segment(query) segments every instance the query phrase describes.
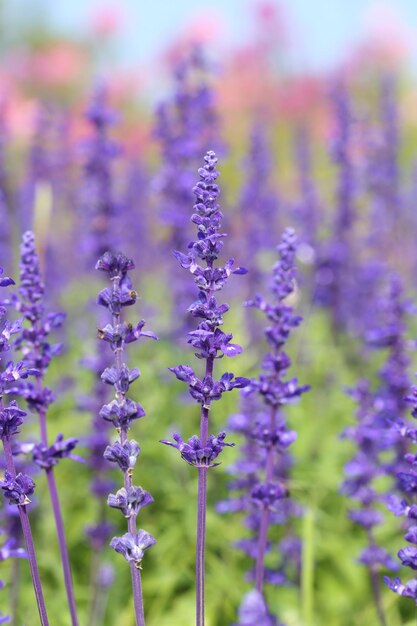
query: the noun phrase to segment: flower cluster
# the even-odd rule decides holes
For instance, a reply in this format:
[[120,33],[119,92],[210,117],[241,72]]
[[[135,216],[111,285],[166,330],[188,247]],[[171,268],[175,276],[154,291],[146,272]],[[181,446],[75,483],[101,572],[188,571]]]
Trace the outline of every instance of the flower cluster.
[[[216,168],[217,158],[214,152],[209,151],[204,158],[205,164],[199,170],[200,180],[193,189],[196,199],[191,220],[197,226],[198,238],[189,244],[187,254],[175,250],[175,256],[183,268],[190,271],[199,290],[197,299],[188,309],[192,316],[201,319],[197,329],[188,333],[188,343],[196,350],[195,355],[198,359],[206,360],[206,371],[203,378],[199,378],[189,365],[181,365],[170,368],[178,380],[188,384],[190,394],[207,412],[212,401],[219,400],[225,392],[245,387],[249,381],[242,377],[236,377],[231,373],[224,373],[217,381],[213,377],[213,361],[224,356],[234,357],[242,351],[239,345],[231,343],[233,338],[232,334],[223,332],[220,327],[224,322],[223,316],[229,309],[228,304],[220,304],[215,295],[224,285],[230,274],[243,274],[247,271],[239,266],[233,270],[234,260],[230,258],[224,266],[218,268],[214,265],[221,251],[225,234],[220,232],[222,216],[218,202],[219,188],[215,181],[219,174]],[[209,467],[225,445],[223,440],[226,434],[222,433],[216,438],[212,435],[210,440],[194,437],[185,444],[179,435],[175,436],[176,445],[166,441],[162,442],[178,449],[183,459],[192,465]]]
[[222,513],[246,511],[245,525],[251,530],[251,538],[240,540],[236,545],[243,550],[256,562],[255,569],[250,572],[250,579],[256,582],[256,605],[264,610],[263,618],[253,622],[244,620],[247,597],[241,607],[241,624],[270,623],[263,600],[262,593],[264,582],[281,585],[299,577],[300,561],[300,543],[291,533],[284,537],[277,549],[283,560],[273,568],[265,568],[265,554],[275,552],[267,538],[270,525],[287,525],[290,519],[299,513],[299,508],[289,499],[288,480],[292,461],[288,449],[297,437],[295,431],[289,430],[281,408],[300,397],[310,387],[298,384],[297,378],[287,380],[287,372],[291,365],[291,358],[283,349],[293,329],[302,321],[288,302],[288,297],[295,291],[295,267],[296,239],[293,229],[286,229],[278,247],[279,259],[273,269],[272,292],[275,300],[270,303],[259,295],[245,304],[260,309],[265,315],[269,323],[265,329],[265,337],[271,349],[262,362],[263,370],[257,379],[252,379],[242,394],[242,412],[229,420],[229,427],[244,436],[245,442],[239,459],[230,471],[235,477],[229,484],[229,488],[238,495],[229,500],[219,503],[217,508]]
[[133,588],[136,594],[139,587],[137,583],[144,551],[155,543],[155,539],[145,531],[136,529],[136,518],[141,508],[153,502],[152,496],[140,487],[133,484],[132,478],[133,470],[140,452],[140,448],[136,441],[128,439],[128,432],[134,420],[144,416],[145,412],[141,406],[127,397],[131,383],[140,376],[138,368],[129,369],[123,360],[125,344],[144,336],[156,338],[153,333],[142,331],[144,321],[140,322],[135,329],[129,324],[122,320],[122,309],[135,303],[137,294],[132,288],[128,272],[134,268],[134,262],[121,253],[106,252],[99,258],[95,269],[105,272],[111,282],[111,287],[101,291],[98,296],[98,303],[106,308],[111,314],[112,322],[98,332],[99,338],[109,344],[114,354],[114,363],[104,370],[101,377],[104,383],[114,388],[115,398],[108,404],[104,405],[100,413],[102,418],[113,423],[121,438],[105,448],[104,458],[118,465],[123,474],[124,484],[117,492],[108,496],[108,505],[121,511],[128,521],[128,533],[120,537],[114,537],[110,545],[125,558],[131,566]]
[[268,612],[268,608],[262,595],[257,590],[253,589],[247,593],[243,600],[239,610],[239,622],[233,626],[279,626],[276,618]]
[[223,442],[226,436],[226,432],[221,432],[217,437],[213,435],[209,435],[205,445],[202,444],[199,438],[195,435],[190,438],[187,442],[184,442],[179,434],[173,432],[173,438],[175,443],[163,440],[161,442],[179,450],[182,458],[188,463],[196,467],[214,467],[220,464],[213,462],[219,455],[225,446],[233,447],[236,444]]
[[[162,166],[155,182],[161,198],[161,219],[169,226],[169,249],[184,250],[191,238],[189,216],[189,208],[193,200],[192,189],[195,173],[202,155],[211,147],[219,144],[218,133],[218,118],[215,108],[214,93],[209,83],[208,64],[200,47],[196,45],[189,55],[177,60],[174,67],[175,89],[172,98],[159,104],[156,113],[156,122],[154,133],[161,147]],[[192,285],[175,269],[170,276],[175,312],[174,319],[179,321],[179,331],[189,327],[189,316],[185,319],[182,302],[192,300]]]
[[30,383],[21,386],[19,393],[27,400],[29,408],[37,412],[46,411],[53,398],[51,390],[38,383],[45,374],[53,357],[59,354],[63,348],[61,343],[52,344],[47,340],[51,332],[61,327],[65,319],[65,313],[47,313],[44,306],[45,291],[41,276],[39,260],[35,246],[35,239],[32,231],[28,231],[23,235],[21,247],[20,276],[19,295],[13,299],[16,309],[27,323],[18,338],[14,343],[15,348],[22,351],[24,364],[37,371],[37,386]]
[[15,348],[22,352],[24,365],[36,375],[34,383],[26,381],[15,387],[13,391],[25,399],[30,410],[35,412],[38,416],[40,435],[40,441],[37,445],[21,446],[21,451],[32,453],[33,461],[46,472],[61,557],[69,608],[71,614],[72,626],[78,626],[78,621],[68,552],[58,491],[53,469],[62,458],[73,457],[72,451],[79,441],[74,438],[64,439],[62,434],[58,435],[54,444],[50,445],[48,441],[47,413],[54,396],[51,390],[42,384],[52,359],[62,351],[62,344],[50,344],[49,336],[52,331],[60,328],[65,318],[64,313],[47,313],[45,305],[45,290],[41,274],[39,258],[36,251],[34,234],[28,230],[23,236],[21,246],[19,295],[13,300],[16,309],[23,317],[25,323],[21,333],[14,343]]
[[[33,583],[42,623],[47,626],[48,622],[46,612],[33,543],[32,534],[26,506],[30,501],[29,497],[34,493],[35,483],[28,474],[21,472],[17,473],[12,450],[15,436],[19,433],[26,414],[18,405],[16,401],[12,401],[8,406],[4,405],[4,397],[11,389],[10,383],[15,383],[37,372],[24,362],[14,363],[10,360],[0,375],[0,437],[2,442],[6,467],[3,480],[0,481],[0,485],[5,499],[12,505],[17,505],[23,533],[28,550]],[[0,306],[0,354],[10,350],[12,346],[11,337],[21,332],[22,328],[22,320],[11,323],[5,318],[6,310],[4,306]],[[15,542],[13,537],[11,542],[5,544],[0,552],[0,561],[14,556],[25,557],[27,552],[15,547]],[[3,269],[0,267],[0,287],[5,287],[15,284],[13,280],[3,276]],[[0,614],[0,624],[9,621],[9,617]],[[9,303],[10,299],[3,301]],[[4,584],[0,582],[0,588]]]
[[117,203],[114,199],[112,172],[112,162],[120,152],[120,147],[116,142],[109,138],[109,130],[116,121],[116,113],[108,107],[108,94],[105,85],[99,85],[96,89],[86,112],[85,116],[92,129],[91,136],[83,143],[86,156],[84,167],[84,178],[81,196],[82,219],[83,225],[82,231],[84,252],[88,259],[95,260],[107,250],[112,249],[117,245],[117,222],[115,218],[118,211]]
[[350,519],[366,531],[367,545],[359,556],[359,562],[367,566],[373,576],[381,566],[395,572],[399,565],[385,549],[377,545],[375,537],[375,528],[383,522],[384,518],[380,508],[386,496],[376,487],[378,478],[386,475],[395,479],[395,483],[390,488],[390,493],[406,491],[400,481],[394,477],[403,470],[406,441],[402,435],[405,425],[403,420],[406,408],[404,397],[410,383],[407,371],[409,360],[405,335],[406,329],[406,317],[412,310],[410,303],[405,299],[401,282],[397,276],[391,276],[389,282],[387,294],[378,300],[379,319],[372,329],[368,330],[366,337],[367,342],[371,347],[387,351],[385,361],[378,373],[379,383],[376,389],[372,390],[370,383],[363,379],[349,392],[358,405],[356,414],[357,424],[344,430],[343,437],[352,441],[356,447],[355,455],[345,466],[346,477],[342,485],[342,492],[357,503],[357,508],[348,510]]
[[217,381],[213,374],[215,360],[227,356],[234,357],[243,350],[239,345],[231,343],[233,338],[232,334],[223,332],[220,327],[224,324],[223,316],[229,309],[229,305],[219,303],[215,294],[222,289],[231,273],[243,274],[247,271],[239,267],[233,270],[234,260],[230,259],[222,266],[215,265],[223,246],[225,235],[221,230],[223,216],[218,201],[220,191],[216,181],[219,173],[216,169],[217,157],[213,151],[208,151],[204,158],[204,165],[199,169],[200,181],[194,186],[193,191],[196,199],[191,220],[197,227],[197,239],[189,243],[187,254],[176,250],[174,254],[182,267],[190,272],[198,289],[198,296],[188,309],[191,316],[201,320],[197,328],[188,333],[188,343],[194,348],[196,358],[206,361],[204,376],[199,377],[189,365],[180,365],[170,369],[180,381],[185,382],[188,386],[190,394],[201,406],[199,436],[195,435],[185,442],[179,434],[174,434],[174,443],[162,439],[162,443],[178,449],[183,460],[198,469],[198,514],[196,550],[196,626],[204,626],[205,545],[207,494],[207,470],[219,464],[215,462],[224,447],[232,445],[224,442],[226,434],[222,432],[217,437],[209,434],[209,413],[212,402],[220,399],[224,393],[236,388],[244,388],[249,381],[241,377],[234,377],[233,373],[224,373]]

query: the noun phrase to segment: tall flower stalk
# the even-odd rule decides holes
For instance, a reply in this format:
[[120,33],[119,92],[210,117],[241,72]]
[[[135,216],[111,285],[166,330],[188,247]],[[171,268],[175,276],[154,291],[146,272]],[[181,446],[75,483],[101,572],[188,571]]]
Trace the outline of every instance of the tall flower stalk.
[[[29,475],[16,471],[12,448],[14,436],[18,434],[26,413],[18,406],[16,401],[12,401],[8,406],[4,405],[4,395],[7,394],[9,383],[24,379],[35,372],[20,362],[14,363],[10,361],[0,375],[0,435],[3,446],[6,469],[3,479],[0,483],[5,498],[12,504],[17,505],[26,546],[33,584],[40,620],[42,626],[49,626],[49,624],[39,572],[27,506],[30,502],[29,498],[34,492],[35,484]],[[0,352],[6,352],[11,349],[10,337],[21,331],[21,321],[12,323],[5,319],[5,309],[1,306],[0,311],[1,320],[0,343]],[[4,269],[0,268],[0,287],[9,286],[15,282],[7,277],[2,277]]]
[[137,626],[144,626],[145,623],[140,570],[145,551],[156,543],[154,537],[143,529],[137,530],[136,520],[141,508],[153,502],[152,496],[141,487],[134,485],[132,478],[133,470],[141,449],[135,440],[129,440],[128,435],[132,422],[146,415],[143,407],[127,397],[130,384],[140,376],[138,368],[129,369],[124,360],[124,346],[143,337],[158,338],[151,332],[143,330],[144,323],[143,319],[134,327],[122,319],[122,307],[134,305],[138,294],[133,291],[128,271],[134,269],[134,262],[120,253],[105,252],[96,263],[96,269],[107,273],[112,287],[106,288],[98,295],[98,303],[108,309],[111,314],[111,322],[99,331],[99,339],[109,343],[114,355],[113,365],[102,372],[102,381],[114,387],[115,397],[110,403],[103,406],[100,412],[102,418],[113,423],[119,434],[119,440],[105,449],[104,458],[118,466],[123,475],[123,487],[114,494],[108,495],[108,506],[119,509],[127,520],[128,532],[121,537],[114,537],[110,545],[130,563],[136,623]]
[[293,309],[287,302],[287,298],[295,291],[295,266],[296,238],[293,229],[287,229],[284,233],[278,249],[280,257],[273,270],[272,294],[276,300],[271,304],[258,295],[246,305],[256,307],[265,313],[269,323],[265,331],[265,336],[270,348],[263,362],[263,370],[258,379],[253,379],[245,393],[259,393],[269,412],[269,418],[266,423],[255,423],[252,435],[258,445],[265,448],[264,475],[253,488],[251,494],[252,502],[261,509],[255,570],[255,580],[257,592],[262,593],[265,573],[265,559],[271,515],[289,493],[285,482],[286,476],[280,476],[280,460],[296,437],[296,432],[288,430],[282,412],[282,407],[299,397],[310,388],[304,385],[299,385],[296,378],[287,379],[287,373],[292,361],[283,349],[293,328],[297,327],[301,321],[301,317],[294,313]]
[[217,200],[220,190],[215,181],[220,173],[216,170],[217,158],[213,151],[209,151],[204,158],[204,166],[199,169],[200,180],[193,189],[196,200],[191,220],[197,226],[198,238],[189,244],[189,250],[187,254],[177,251],[173,253],[183,268],[190,271],[199,290],[198,297],[188,309],[192,316],[201,319],[197,329],[188,333],[188,342],[196,350],[195,357],[205,361],[205,369],[203,378],[199,378],[189,365],[180,365],[170,369],[179,380],[188,384],[190,394],[201,406],[199,436],[195,435],[185,442],[178,433],[173,434],[174,442],[166,441],[161,442],[179,450],[184,461],[198,469],[198,491],[196,557],[196,626],[204,626],[205,620],[204,600],[205,584],[205,552],[206,530],[207,488],[207,473],[209,468],[218,465],[215,461],[224,447],[235,445],[224,441],[227,433],[221,432],[217,437],[209,434],[209,415],[212,402],[221,398],[222,394],[235,388],[243,388],[249,380],[225,372],[218,381],[214,379],[214,361],[226,355],[233,357],[241,352],[241,347],[231,343],[233,337],[231,333],[226,334],[219,328],[223,323],[223,315],[228,311],[229,305],[218,303],[215,293],[222,288],[231,273],[242,274],[247,271],[242,268],[232,269],[234,263],[233,259],[229,259],[224,266],[214,266],[223,246],[223,239],[226,235],[220,232],[222,216]]
[[40,443],[33,447],[33,460],[41,469],[45,470],[54,517],[72,626],[79,626],[68,550],[61,507],[54,472],[54,468],[62,458],[69,457],[77,442],[73,437],[65,440],[59,434],[54,444],[49,445],[47,419],[48,407],[54,399],[52,391],[44,385],[43,381],[53,356],[59,353],[62,347],[60,344],[49,344],[48,337],[52,330],[60,327],[65,317],[63,313],[46,313],[44,302],[44,286],[42,280],[38,256],[36,252],[34,234],[28,230],[23,236],[21,248],[20,277],[19,296],[15,301],[17,309],[27,323],[18,339],[13,344],[22,351],[24,364],[37,371],[35,383],[25,381],[15,391],[26,399],[29,409],[38,414],[40,433]]
[[385,362],[378,372],[379,384],[374,391],[368,380],[361,380],[350,393],[357,403],[357,424],[344,430],[343,436],[353,441],[356,447],[355,455],[345,466],[346,478],[342,485],[342,492],[353,500],[356,506],[348,511],[350,519],[365,530],[366,544],[357,561],[368,568],[375,607],[381,625],[385,626],[387,622],[382,601],[379,577],[380,568],[397,571],[398,565],[389,552],[379,545],[376,539],[376,528],[385,520],[380,508],[387,495],[378,487],[378,481],[383,475],[395,479],[389,490],[390,496],[404,491],[402,483],[395,478],[396,474],[404,470],[404,456],[407,450],[406,440],[403,436],[404,423],[403,419],[406,409],[404,397],[410,384],[407,368],[410,362],[406,337],[406,318],[414,309],[404,296],[402,284],[398,276],[392,275],[389,281],[388,293],[377,301],[380,318],[366,336],[367,342],[374,348],[387,351]]
[[[404,567],[410,568],[414,573],[417,569],[417,506],[415,502],[417,493],[417,474],[416,470],[417,458],[415,451],[411,451],[404,455],[405,467],[397,474],[397,478],[407,498],[402,499],[393,495],[388,502],[389,509],[397,516],[403,516],[406,520],[407,529],[404,538],[410,545],[400,549],[398,553],[398,557]],[[399,577],[390,578],[384,575],[384,583],[393,591],[401,596],[412,598],[417,606],[417,578],[413,578],[403,583]],[[403,422],[400,432],[404,439],[411,445],[415,445],[417,441],[417,430],[413,424]],[[413,385],[410,393],[405,399],[412,408],[411,415],[417,420],[417,387]]]
[[[270,538],[270,530],[273,525],[289,525],[289,520],[297,514],[297,507],[288,497],[289,472],[292,462],[288,449],[297,437],[296,432],[288,429],[282,408],[300,397],[310,387],[298,384],[298,379],[286,377],[292,361],[284,349],[293,329],[299,325],[302,318],[295,313],[287,298],[295,291],[295,268],[296,238],[293,229],[286,229],[278,246],[279,258],[273,269],[273,279],[271,287],[273,301],[268,302],[259,294],[245,304],[263,311],[268,321],[264,333],[270,350],[263,359],[262,370],[258,378],[254,378],[242,393],[244,401],[242,412],[230,419],[230,426],[245,436],[242,455],[232,470],[236,477],[228,487],[238,492],[238,496],[217,505],[220,512],[246,511],[245,525],[252,531],[252,537],[236,543],[256,562],[250,578],[254,579],[256,589],[244,598],[239,613],[240,625],[253,624],[272,625],[277,623],[274,617],[270,615],[264,597],[264,582],[282,586],[289,578],[288,574],[294,565],[297,573],[300,569],[300,543],[290,532],[280,543],[278,549],[282,560],[278,568],[266,568],[267,555],[274,552]],[[253,621],[246,621],[253,610]]]
[[[161,218],[169,228],[169,248],[180,250],[185,249],[191,236],[188,208],[193,201],[192,188],[194,180],[194,172],[197,168],[201,157],[209,148],[220,144],[218,137],[218,118],[215,106],[215,94],[210,85],[209,76],[209,67],[202,50],[199,46],[194,46],[189,54],[178,60],[173,67],[175,85],[173,94],[167,101],[160,103],[157,109],[154,133],[161,147],[162,164],[155,183],[161,199]],[[180,303],[191,298],[189,282],[180,280],[176,272],[170,278],[175,312],[174,319],[180,320],[181,326],[175,330],[180,336],[184,328],[184,314]]]

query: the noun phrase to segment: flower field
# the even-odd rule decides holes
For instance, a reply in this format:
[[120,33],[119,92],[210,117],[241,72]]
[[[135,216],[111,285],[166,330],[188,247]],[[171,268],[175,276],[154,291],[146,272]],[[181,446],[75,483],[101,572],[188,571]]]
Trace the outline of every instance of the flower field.
[[333,70],[299,71],[288,62],[285,22],[275,1],[251,4],[252,31],[245,41],[216,49],[216,25],[204,14],[167,42],[151,67],[123,68],[114,63],[112,43],[122,16],[108,6],[92,14],[88,30],[73,38],[29,20],[5,37],[0,62],[0,490],[0,623],[29,626],[408,626],[415,623],[417,596],[417,389],[413,384],[417,365],[416,235],[417,231],[416,87],[402,44],[383,29],[354,47]]

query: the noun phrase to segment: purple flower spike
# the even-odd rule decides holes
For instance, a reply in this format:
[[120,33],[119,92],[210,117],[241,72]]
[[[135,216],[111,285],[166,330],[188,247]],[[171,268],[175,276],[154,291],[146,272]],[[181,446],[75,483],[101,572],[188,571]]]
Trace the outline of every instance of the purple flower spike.
[[[208,80],[208,65],[201,51],[197,45],[191,52],[177,62],[174,67],[175,81],[175,91],[170,99],[160,104],[157,109],[155,134],[161,146],[162,164],[154,184],[160,195],[161,217],[167,227],[168,233],[167,249],[185,252],[191,236],[191,229],[189,208],[194,200],[192,188],[196,171],[199,165],[201,157],[207,150],[219,144],[217,115],[215,111],[215,97]],[[172,266],[170,285],[173,297],[174,309],[173,320],[178,320],[179,330],[189,329],[191,320],[186,314],[182,303],[193,300],[193,286],[176,271],[176,267]]]
[[[195,435],[185,442],[179,434],[174,435],[174,443],[163,440],[162,443],[178,449],[183,460],[198,469],[198,516],[196,558],[196,626],[204,626],[204,595],[205,525],[207,498],[207,470],[219,464],[216,460],[224,447],[232,445],[224,442],[225,433],[221,433],[216,437],[209,434],[209,413],[212,403],[222,397],[223,393],[246,386],[249,381],[242,377],[234,377],[233,373],[225,372],[218,380],[214,376],[214,362],[225,356],[233,357],[241,353],[241,347],[232,343],[233,335],[220,330],[230,306],[218,302],[216,295],[223,287],[232,272],[233,260],[229,259],[224,266],[217,267],[216,264],[224,243],[225,233],[221,232],[223,216],[218,201],[220,190],[216,182],[219,174],[216,168],[217,158],[213,151],[208,151],[204,158],[204,165],[198,171],[201,180],[192,188],[195,198],[194,211],[191,220],[197,228],[197,238],[188,244],[188,252],[175,251],[174,255],[183,269],[189,272],[198,289],[198,297],[188,309],[191,316],[201,320],[197,328],[188,332],[188,343],[195,349],[195,357],[206,362],[204,374],[197,375],[192,367],[185,365],[180,365],[170,368],[178,380],[188,385],[190,395],[201,405],[199,436]],[[236,273],[243,274],[244,270],[236,268]]]
[[254,589],[245,595],[239,610],[239,622],[233,626],[279,626],[276,618],[269,613],[265,600],[261,593]]
[[[29,376],[30,370],[10,362],[0,376],[0,436],[3,448],[6,470],[4,474],[4,478],[0,483],[5,498],[12,505],[17,505],[22,531],[27,548],[27,553],[20,552],[19,548],[15,548],[15,544],[6,542],[0,553],[0,560],[13,556],[22,557],[26,555],[29,561],[33,586],[36,598],[40,621],[45,626],[49,624],[39,572],[30,521],[26,505],[30,503],[30,497],[34,493],[35,484],[29,476],[21,472],[17,474],[12,448],[14,444],[13,437],[19,432],[19,428],[26,413],[20,409],[14,400],[6,407],[4,403],[4,397],[8,392],[16,393],[15,389],[10,389],[10,380],[16,381],[27,377],[21,373],[25,373]],[[21,319],[13,324],[5,319],[6,309],[0,306],[0,353],[11,349],[10,337],[22,331]],[[3,303],[7,304],[15,304],[17,298],[13,296]],[[5,287],[13,282],[5,279],[0,282],[0,287]],[[9,617],[0,614],[0,623],[5,623],[9,621]],[[2,267],[0,268],[0,277],[3,273]],[[4,586],[0,580],[0,589]]]
[[133,261],[121,253],[105,252],[99,259],[95,268],[106,273],[112,286],[100,292],[98,302],[110,312],[112,322],[99,331],[99,338],[109,343],[113,353],[113,364],[105,368],[101,375],[102,382],[114,388],[114,398],[109,404],[104,404],[99,413],[100,417],[107,421],[111,421],[119,433],[119,440],[105,448],[103,457],[110,462],[117,464],[123,475],[123,486],[114,493],[108,494],[107,503],[109,507],[119,509],[127,520],[128,532],[121,537],[114,537],[110,544],[113,549],[122,554],[130,564],[135,611],[136,624],[145,624],[140,569],[145,550],[155,544],[155,539],[144,530],[137,531],[137,517],[143,507],[153,502],[152,496],[141,487],[133,484],[133,470],[140,452],[140,448],[136,441],[128,439],[128,432],[135,420],[144,416],[145,412],[141,405],[127,397],[131,384],[140,377],[140,371],[136,368],[130,369],[124,361],[125,345],[138,339],[142,336],[158,339],[153,333],[142,331],[144,324],[143,319],[135,327],[121,319],[124,308],[133,305],[136,300],[136,293],[132,289],[128,272],[135,267]]
[[114,250],[118,244],[120,233],[117,219],[120,213],[120,209],[115,197],[113,175],[113,161],[121,152],[120,146],[110,136],[111,128],[117,118],[115,112],[108,105],[108,91],[105,85],[101,84],[96,87],[85,115],[90,127],[89,137],[84,141],[82,147],[85,154],[82,185],[79,199],[80,213],[80,223],[79,228],[82,252],[88,262],[89,266],[108,250]]
[[301,322],[301,317],[295,313],[287,298],[295,291],[295,259],[297,248],[297,241],[293,229],[285,229],[278,249],[279,259],[273,269],[272,289],[273,301],[268,301],[258,294],[245,304],[257,308],[266,316],[267,324],[264,333],[270,349],[262,361],[262,371],[257,379],[252,379],[242,393],[242,411],[229,419],[229,426],[245,438],[240,457],[230,471],[235,477],[229,484],[229,488],[236,493],[234,497],[218,504],[218,510],[223,513],[246,511],[245,526],[251,530],[252,536],[235,544],[255,561],[255,568],[249,572],[249,579],[256,583],[256,590],[243,601],[239,624],[262,624],[277,623],[266,610],[262,594],[264,583],[280,585],[299,580],[301,565],[299,540],[291,534],[284,536],[280,543],[278,567],[266,567],[265,562],[271,552],[268,537],[272,525],[290,526],[292,517],[300,515],[300,507],[290,500],[288,487],[292,458],[288,450],[297,437],[297,432],[288,429],[282,408],[296,400],[310,387],[298,384],[297,378],[288,378],[291,360],[284,347],[293,329],[297,328]]

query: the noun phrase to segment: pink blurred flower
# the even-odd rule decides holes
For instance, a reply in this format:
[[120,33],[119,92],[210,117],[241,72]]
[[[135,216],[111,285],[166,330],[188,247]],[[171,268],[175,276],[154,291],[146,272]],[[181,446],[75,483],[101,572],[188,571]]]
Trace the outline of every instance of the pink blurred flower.
[[224,32],[224,22],[221,14],[213,9],[206,9],[195,14],[187,23],[178,37],[168,48],[164,59],[170,64],[174,64],[192,50],[197,45],[202,45],[215,42],[219,42]]
[[44,86],[55,87],[67,86],[79,81],[84,74],[87,64],[86,56],[84,50],[69,42],[59,41],[39,50],[27,52],[14,60],[13,64],[21,80],[24,81],[39,83]]
[[365,35],[348,60],[347,69],[353,74],[366,70],[379,68],[386,69],[395,69],[409,56],[413,42],[413,34],[395,9],[394,5],[380,2],[371,6],[365,16],[365,21],[364,25]]
[[125,21],[125,14],[120,4],[112,3],[104,3],[95,7],[92,12],[90,18],[90,28],[94,35],[108,37],[113,35],[122,28]]
[[21,143],[28,144],[33,136],[35,125],[35,121],[39,106],[38,102],[34,99],[25,97],[17,91],[13,90],[8,92],[7,96],[4,96],[3,105],[5,125],[10,136],[13,140]]

